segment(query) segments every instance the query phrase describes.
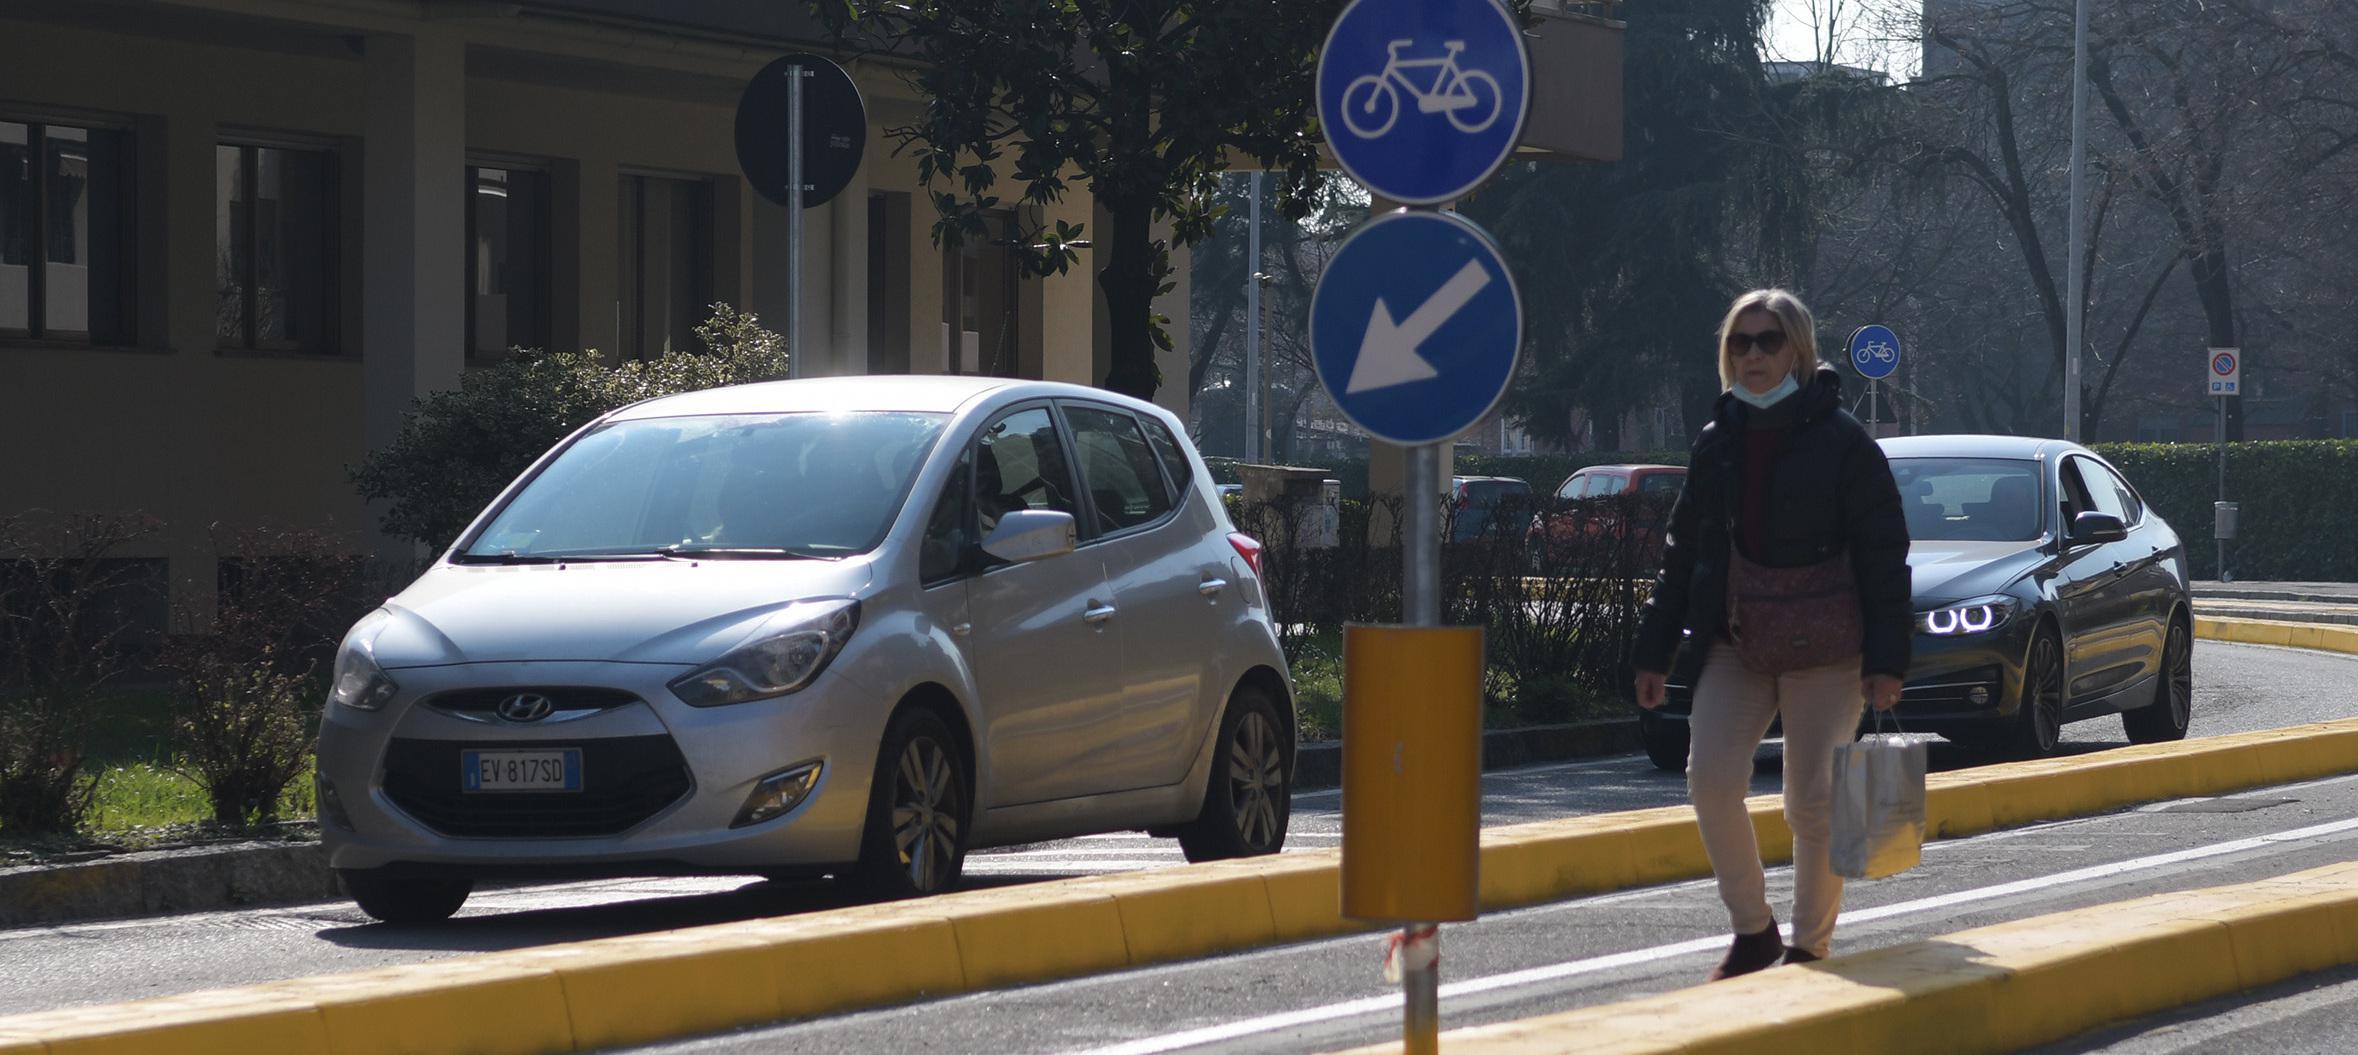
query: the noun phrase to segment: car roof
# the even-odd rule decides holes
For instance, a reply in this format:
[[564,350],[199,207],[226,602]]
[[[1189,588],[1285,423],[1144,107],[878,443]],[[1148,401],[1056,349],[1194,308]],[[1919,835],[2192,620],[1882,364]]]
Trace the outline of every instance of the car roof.
[[1528,485],[1527,481],[1520,478],[1501,476],[1461,476],[1453,477],[1454,482],[1462,484],[1467,483],[1508,483]]
[[1156,406],[1102,389],[1070,384],[994,377],[943,375],[877,375],[802,379],[742,384],[649,399],[614,412],[610,421],[697,415],[891,411],[951,414],[989,397],[1002,396],[1009,400],[1028,398],[1084,398],[1156,413],[1168,422],[1168,416]]
[[1673,465],[1648,463],[1625,463],[1621,464],[1605,464],[1584,466],[1575,472],[1591,472],[1602,470],[1625,474],[1629,474],[1636,471],[1669,470],[1683,472],[1686,467]]
[[2038,460],[2057,457],[2065,453],[2090,453],[2077,444],[2062,440],[2031,437],[1979,434],[1952,434],[1884,438],[1879,441],[1887,457],[1974,457],[2028,460]]

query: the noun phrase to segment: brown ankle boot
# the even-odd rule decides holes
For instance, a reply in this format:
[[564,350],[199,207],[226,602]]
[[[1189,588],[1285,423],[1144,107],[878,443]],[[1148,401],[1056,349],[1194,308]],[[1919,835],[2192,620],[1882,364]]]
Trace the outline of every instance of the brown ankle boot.
[[1752,973],[1776,965],[1787,951],[1773,919],[1768,927],[1757,933],[1737,935],[1721,964],[1712,971],[1709,981],[1717,981]]

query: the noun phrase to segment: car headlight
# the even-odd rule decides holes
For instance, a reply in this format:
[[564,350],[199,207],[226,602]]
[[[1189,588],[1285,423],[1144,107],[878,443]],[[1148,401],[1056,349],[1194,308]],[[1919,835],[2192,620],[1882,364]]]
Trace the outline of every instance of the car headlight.
[[700,707],[720,706],[786,695],[806,687],[840,651],[858,624],[860,609],[858,601],[849,598],[794,604],[771,618],[750,642],[739,646],[712,663],[670,683],[670,688],[683,702]]
[[1984,633],[2004,625],[2016,611],[2019,603],[2012,597],[1994,595],[1952,604],[1917,614],[1917,628],[1924,633],[1942,637]]
[[384,671],[374,657],[374,640],[385,628],[391,617],[388,611],[380,608],[359,620],[347,635],[337,657],[333,671],[330,704],[366,711],[380,710],[398,690],[398,686]]

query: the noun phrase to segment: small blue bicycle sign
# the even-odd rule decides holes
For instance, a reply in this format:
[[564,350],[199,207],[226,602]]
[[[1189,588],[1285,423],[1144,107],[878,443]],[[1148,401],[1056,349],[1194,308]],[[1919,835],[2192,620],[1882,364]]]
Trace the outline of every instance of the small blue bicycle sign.
[[1444,58],[1402,59],[1402,50],[1416,46],[1414,40],[1389,41],[1387,62],[1381,72],[1357,77],[1346,88],[1340,101],[1345,128],[1361,139],[1378,139],[1394,128],[1400,113],[1402,91],[1414,99],[1418,114],[1442,114],[1450,124],[1465,133],[1479,133],[1495,122],[1503,111],[1503,95],[1497,78],[1485,71],[1462,69],[1458,57],[1466,46],[1463,40],[1444,41]]
[[1327,144],[1344,170],[1379,197],[1405,205],[1431,205],[1460,198],[1482,184],[1517,147],[1530,104],[1530,66],[1521,27],[1501,0],[1351,0],[1335,21],[1320,52],[1316,90],[1319,113]]
[[1887,327],[1879,325],[1867,325],[1855,331],[1848,342],[1849,354],[1855,369],[1863,376],[1871,380],[1881,380],[1895,372],[1901,359],[1901,346],[1898,336]]

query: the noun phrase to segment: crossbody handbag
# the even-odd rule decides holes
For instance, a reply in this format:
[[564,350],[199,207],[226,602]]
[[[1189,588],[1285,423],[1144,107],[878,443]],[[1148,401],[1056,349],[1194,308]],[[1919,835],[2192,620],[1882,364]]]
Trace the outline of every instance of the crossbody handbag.
[[1798,567],[1772,568],[1749,561],[1731,546],[1729,577],[1729,628],[1743,666],[1754,673],[1775,675],[1830,665],[1860,656],[1863,649],[1863,623],[1855,575],[1847,550],[1825,561]]

